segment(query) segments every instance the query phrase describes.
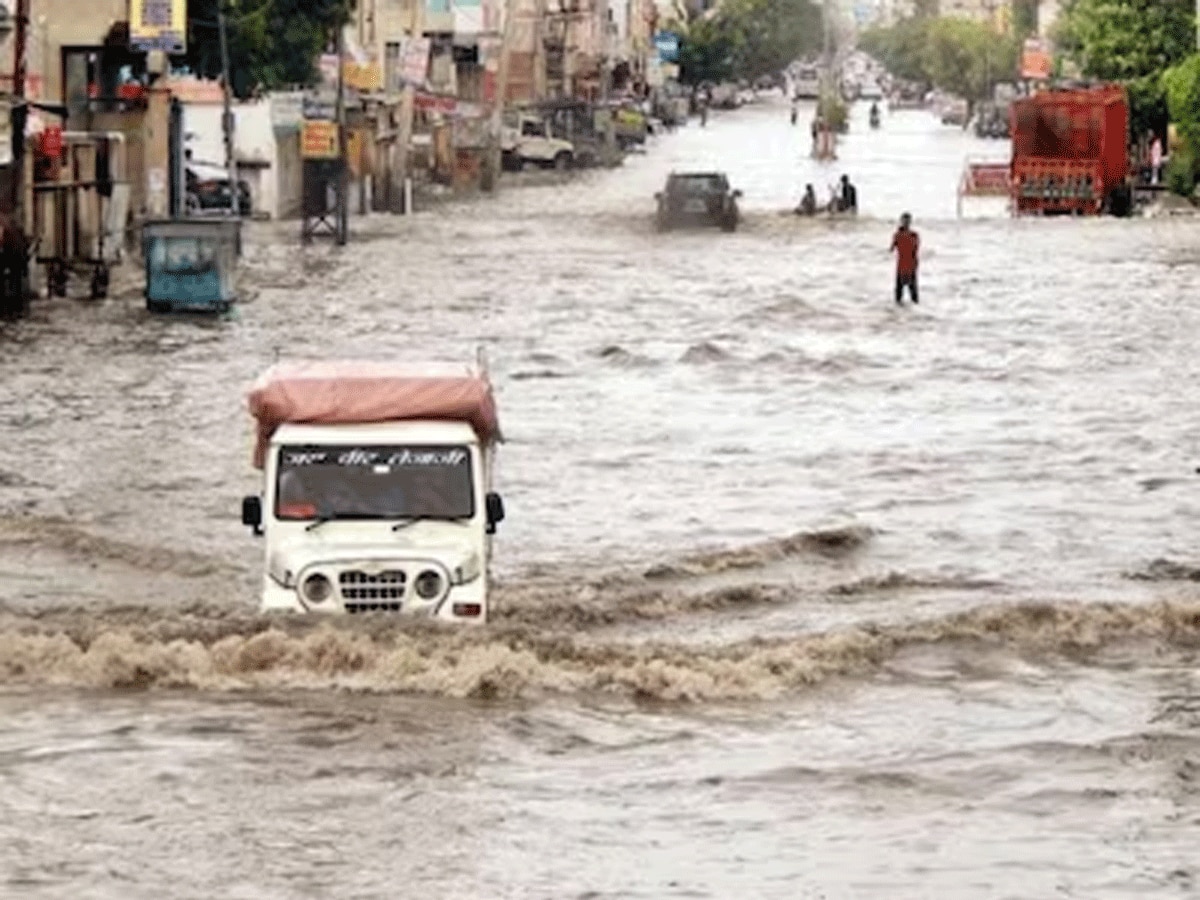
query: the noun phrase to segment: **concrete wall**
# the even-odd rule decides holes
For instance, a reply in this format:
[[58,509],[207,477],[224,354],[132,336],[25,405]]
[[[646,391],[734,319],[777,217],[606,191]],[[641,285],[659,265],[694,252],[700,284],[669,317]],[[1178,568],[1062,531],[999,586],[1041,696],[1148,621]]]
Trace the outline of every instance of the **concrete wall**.
[[[234,104],[235,132],[235,158],[245,166],[238,174],[250,187],[255,211],[276,218],[291,218],[299,215],[302,193],[302,166],[298,128],[287,126],[277,128],[272,112],[273,99],[269,96],[260,100]],[[219,104],[187,103],[184,107],[184,131],[195,136],[188,141],[194,162],[224,166],[224,141],[221,123],[222,108]]]
[[[127,20],[128,0],[30,0],[30,20],[27,63],[29,78],[28,88],[31,95],[46,99],[58,100],[62,98],[61,49],[68,46],[100,46],[114,23]],[[10,37],[0,49],[0,90],[12,90],[13,43]]]

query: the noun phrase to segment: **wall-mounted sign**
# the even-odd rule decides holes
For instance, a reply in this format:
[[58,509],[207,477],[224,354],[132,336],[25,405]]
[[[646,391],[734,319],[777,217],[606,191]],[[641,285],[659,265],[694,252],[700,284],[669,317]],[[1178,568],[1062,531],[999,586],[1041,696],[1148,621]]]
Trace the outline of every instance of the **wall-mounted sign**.
[[1052,72],[1052,58],[1044,42],[1036,38],[1030,38],[1025,41],[1021,59],[1021,76],[1026,79],[1041,80],[1050,79]]
[[678,35],[672,32],[658,32],[654,37],[654,43],[658,53],[658,57],[661,62],[674,62],[678,59],[679,49],[679,39]]
[[399,65],[395,73],[399,83],[389,86],[397,90],[407,84],[418,86],[425,84],[428,74],[432,40],[426,37],[404,39],[401,43]]
[[301,134],[301,146],[302,158],[309,160],[330,160],[339,158],[338,126],[336,122],[321,120],[305,120],[302,125]]
[[160,51],[170,54],[186,53],[187,16],[187,0],[129,0],[128,12],[130,43],[131,49],[141,52]]

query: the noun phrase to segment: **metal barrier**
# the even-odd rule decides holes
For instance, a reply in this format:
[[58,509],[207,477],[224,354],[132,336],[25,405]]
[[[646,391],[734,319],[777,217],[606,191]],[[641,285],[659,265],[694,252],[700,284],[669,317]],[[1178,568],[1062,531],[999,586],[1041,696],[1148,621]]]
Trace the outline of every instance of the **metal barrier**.
[[110,268],[122,259],[129,205],[130,189],[128,184],[106,181],[41,182],[34,185],[33,234],[37,247],[36,262],[46,267],[48,290],[51,296],[65,296],[70,272],[82,270],[90,276],[90,294],[94,299],[106,296],[110,279]]

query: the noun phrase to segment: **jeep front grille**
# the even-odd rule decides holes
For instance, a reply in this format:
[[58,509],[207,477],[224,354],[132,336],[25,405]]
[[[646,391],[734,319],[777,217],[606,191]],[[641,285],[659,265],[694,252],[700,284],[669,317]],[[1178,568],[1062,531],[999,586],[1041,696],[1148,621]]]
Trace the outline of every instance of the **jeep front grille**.
[[351,614],[380,611],[383,612],[400,612],[402,607],[400,602],[390,601],[392,602],[348,602],[344,603],[344,608],[347,613]]
[[362,611],[351,608],[352,603],[359,608],[376,605],[389,606],[394,603],[397,609],[404,596],[406,587],[406,573],[402,570],[386,570],[376,573],[369,573],[358,570],[349,570],[338,573],[338,582],[340,593],[348,611]]

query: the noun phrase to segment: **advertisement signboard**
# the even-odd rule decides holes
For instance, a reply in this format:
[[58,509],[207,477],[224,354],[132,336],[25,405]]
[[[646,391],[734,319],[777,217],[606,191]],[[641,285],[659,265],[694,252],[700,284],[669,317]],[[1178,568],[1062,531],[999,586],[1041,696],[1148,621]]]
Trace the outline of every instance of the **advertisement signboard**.
[[399,72],[400,84],[407,84],[420,85],[425,83],[428,72],[431,47],[431,39],[427,37],[405,39],[402,45]]
[[657,32],[654,37],[654,43],[658,53],[658,57],[661,62],[672,63],[677,61],[679,52],[679,36],[672,32]]
[[1022,78],[1034,80],[1048,80],[1052,74],[1052,60],[1047,47],[1044,42],[1036,38],[1030,38],[1025,41],[1021,59],[1021,74]]
[[181,54],[186,52],[187,17],[187,0],[129,0],[128,12],[130,48],[139,52],[162,51],[169,54]]
[[269,95],[272,127],[277,130],[300,130],[304,116],[304,95],[299,92],[277,92]]
[[337,123],[325,120],[305,120],[302,125],[301,136],[301,144],[302,158],[309,160],[324,160],[337,159],[339,155],[338,130]]

